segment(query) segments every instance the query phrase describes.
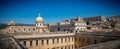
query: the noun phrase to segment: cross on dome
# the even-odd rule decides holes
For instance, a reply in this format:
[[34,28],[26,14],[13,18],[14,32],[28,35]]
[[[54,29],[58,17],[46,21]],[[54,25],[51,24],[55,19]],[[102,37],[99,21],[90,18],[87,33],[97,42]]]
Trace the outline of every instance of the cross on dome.
[[37,15],[40,16],[40,13]]

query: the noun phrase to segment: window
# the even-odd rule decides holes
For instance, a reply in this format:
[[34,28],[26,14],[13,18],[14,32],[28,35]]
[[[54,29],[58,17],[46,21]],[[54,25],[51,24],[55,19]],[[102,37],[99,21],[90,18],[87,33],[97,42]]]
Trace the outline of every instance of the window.
[[68,31],[70,31],[69,28]]
[[69,43],[70,41],[70,36],[69,38]]
[[63,42],[63,38],[61,38],[61,44]]
[[85,42],[85,39],[83,39],[83,42]]
[[30,27],[29,30],[30,32]]
[[44,40],[42,40],[41,44],[42,42],[42,46],[44,44]]
[[33,32],[35,29],[36,28],[33,28]]
[[40,25],[41,27],[41,24]]
[[77,31],[76,32],[77,34]]
[[60,31],[60,28],[58,28],[58,31]]
[[98,43],[96,42],[98,41],[94,40],[94,44]]
[[67,40],[66,39],[68,38],[65,38],[65,43]]
[[26,41],[25,41],[23,43],[26,47]]
[[32,46],[32,41],[30,41],[30,46]]
[[54,43],[54,38],[53,40],[53,45]]
[[87,39],[87,43],[89,43],[89,39]]
[[24,30],[25,32],[25,27]]
[[39,24],[36,25],[39,26]]
[[57,43],[59,43],[59,39],[57,39]]
[[36,40],[36,45],[38,45],[38,40]]
[[77,46],[74,47],[77,48]]
[[49,41],[47,38],[47,43],[48,45]]
[[60,48],[63,49],[63,47]]

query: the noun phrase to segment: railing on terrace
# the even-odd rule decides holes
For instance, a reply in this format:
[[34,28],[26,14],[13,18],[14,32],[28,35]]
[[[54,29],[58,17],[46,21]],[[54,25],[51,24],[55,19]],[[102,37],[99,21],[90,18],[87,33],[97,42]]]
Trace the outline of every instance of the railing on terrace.
[[116,37],[120,37],[120,33],[118,32],[113,33],[115,32],[105,32],[101,33],[97,32],[82,32],[80,33],[76,33],[76,35],[86,35],[99,36],[107,36],[105,37],[109,36],[107,37],[111,36]]
[[91,45],[78,48],[76,49],[119,49],[120,47],[120,39],[118,40],[110,41],[102,43]]

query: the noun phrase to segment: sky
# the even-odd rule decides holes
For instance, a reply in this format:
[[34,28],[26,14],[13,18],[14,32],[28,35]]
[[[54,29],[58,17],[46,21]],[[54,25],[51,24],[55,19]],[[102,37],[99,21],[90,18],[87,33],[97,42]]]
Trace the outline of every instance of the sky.
[[0,0],[0,23],[7,23],[12,20],[16,23],[31,24],[35,24],[35,20],[38,16],[39,12],[41,16],[44,20],[45,25],[46,24],[48,23],[52,23],[61,22],[63,20],[65,20],[75,18],[78,16],[80,16],[82,18],[94,16],[103,16],[107,17],[116,15],[120,15],[120,0]]

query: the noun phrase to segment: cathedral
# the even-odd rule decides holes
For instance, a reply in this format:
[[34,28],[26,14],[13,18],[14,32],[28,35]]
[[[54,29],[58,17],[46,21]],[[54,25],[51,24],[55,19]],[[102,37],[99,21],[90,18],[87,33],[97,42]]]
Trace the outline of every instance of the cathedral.
[[10,33],[16,33],[23,32],[21,33],[28,32],[35,32],[33,33],[42,32],[49,32],[49,31],[48,27],[44,25],[44,23],[43,19],[40,15],[40,13],[36,19],[35,24],[34,26],[19,26],[15,25],[14,21],[9,22],[8,24],[8,28],[6,29],[8,29]]

